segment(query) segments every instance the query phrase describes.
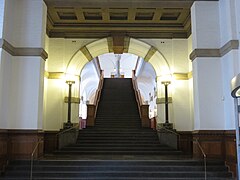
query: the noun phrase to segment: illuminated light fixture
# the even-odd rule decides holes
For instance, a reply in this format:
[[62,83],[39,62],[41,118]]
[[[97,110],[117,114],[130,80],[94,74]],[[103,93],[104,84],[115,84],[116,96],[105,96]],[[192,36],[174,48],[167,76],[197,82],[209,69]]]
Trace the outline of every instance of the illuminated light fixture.
[[168,108],[168,102],[169,104],[168,99],[168,85],[171,84],[171,81],[162,81],[163,86],[164,84],[165,90],[165,123],[168,124],[169,123]]
[[233,78],[231,82],[231,87],[232,89],[231,94],[233,98],[239,98],[240,96],[240,74],[239,74]]
[[[239,74],[233,78],[231,82],[231,94],[234,99],[235,111],[235,120],[236,136],[236,140],[237,156],[237,168],[239,171],[240,167],[240,142],[239,125],[239,111],[238,98],[240,98],[240,74]],[[240,172],[238,171],[237,179],[240,179]]]
[[64,124],[64,129],[69,128],[70,128],[74,125],[71,123],[71,97],[72,85],[75,84],[75,81],[71,80],[67,80],[66,83],[67,83],[69,87],[68,98],[68,116],[67,123]]

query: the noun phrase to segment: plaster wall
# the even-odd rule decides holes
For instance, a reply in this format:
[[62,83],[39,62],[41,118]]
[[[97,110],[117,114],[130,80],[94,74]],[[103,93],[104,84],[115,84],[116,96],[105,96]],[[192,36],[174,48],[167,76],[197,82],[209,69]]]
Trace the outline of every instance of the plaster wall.
[[4,12],[5,4],[5,0],[0,0],[0,9],[3,11],[0,11],[0,38],[2,38],[3,34],[3,27],[4,21],[3,23],[4,17]]
[[[0,128],[13,129],[42,129],[43,103],[43,88],[44,66],[45,61],[39,56],[13,56],[4,50],[1,50],[0,84],[1,92],[0,94],[1,118]],[[4,1],[5,5],[0,14],[4,13],[3,20],[2,33],[1,37],[9,43],[15,48],[21,48],[25,47],[36,48],[44,48],[44,38],[46,26],[46,15],[47,11],[45,3],[41,0],[37,1],[25,0],[20,1],[14,0]]]
[[47,9],[45,3],[41,0],[37,1],[27,0],[8,0],[4,2],[6,3],[4,13],[4,19],[3,38],[6,39],[9,43],[15,47],[44,47],[45,41],[44,43],[46,31],[46,17]]
[[[169,97],[172,97],[173,102],[169,104],[169,121],[174,124],[177,130],[187,131],[193,129],[193,114],[191,94],[192,89],[190,87],[191,80],[177,80],[172,77],[172,83],[168,86],[169,93]],[[165,58],[169,64],[171,73],[189,73],[191,70],[190,65],[191,63],[189,59],[189,53],[192,49],[191,44],[188,39],[143,39],[143,41],[157,48]],[[165,122],[165,109],[164,104],[157,104],[157,118],[159,123]],[[157,85],[158,93],[158,98],[164,98],[164,87],[161,83],[161,77],[158,77]]]
[[11,78],[11,62],[12,57],[2,49],[0,49],[0,127],[4,129],[7,129],[8,127],[8,122],[10,118],[10,113],[11,111],[9,107],[10,107],[10,99],[11,95],[10,91],[11,87],[11,83],[9,83],[9,81]]
[[194,80],[195,85],[194,87],[198,90],[194,94],[195,98],[194,99],[197,103],[194,110],[195,114],[195,124],[194,128],[198,130],[199,129],[203,130],[206,129],[225,129],[224,109],[224,105],[223,100],[224,100],[222,87],[223,87],[221,62],[219,58],[196,58],[193,63],[193,73],[194,73],[193,77],[196,77],[197,81]]
[[49,38],[48,46],[49,46],[48,52],[49,54],[47,65],[48,65],[48,71],[51,72],[65,72],[68,65],[70,61],[73,57],[79,50],[82,47],[94,41],[96,39],[72,39],[54,38]]
[[220,19],[219,12],[219,2],[217,1],[195,1],[192,6],[191,11],[192,32],[193,45],[193,49],[200,48],[204,49],[209,48],[219,48],[221,43],[220,38],[220,22],[219,17]]
[[[221,37],[221,46],[222,46],[231,40],[236,39],[238,38],[237,29],[237,14],[235,6],[235,0],[229,1],[224,0],[220,0],[219,5],[219,12],[220,16],[219,21],[220,19]],[[226,28],[227,27],[229,28]]]
[[42,101],[43,95],[43,74],[44,62],[41,58],[37,57],[13,57],[4,51],[3,50],[1,58],[1,76],[0,80],[1,84],[1,99],[0,103],[1,109],[1,120],[0,127],[8,129],[42,129],[43,99]]

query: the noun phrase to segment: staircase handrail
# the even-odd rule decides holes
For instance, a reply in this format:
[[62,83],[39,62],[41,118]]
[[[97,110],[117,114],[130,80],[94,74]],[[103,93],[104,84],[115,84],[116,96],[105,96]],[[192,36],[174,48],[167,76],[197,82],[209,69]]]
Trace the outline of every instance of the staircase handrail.
[[30,174],[30,180],[32,180],[33,174],[32,176],[33,172],[33,162],[34,156],[37,151],[35,150],[37,150],[39,145],[43,140],[43,138],[42,138],[40,139],[39,139],[34,148],[31,154],[31,159]]
[[207,162],[207,158],[206,154],[203,149],[198,140],[199,139],[195,139],[195,141],[197,144],[203,156],[204,160],[204,166],[205,176],[205,180],[207,179],[207,170],[206,165],[207,167],[207,163],[206,160]]
[[137,88],[136,81],[135,70],[133,70],[132,73],[132,82],[134,91],[136,98],[137,103],[140,116],[140,118],[142,113],[141,112],[141,107],[140,106],[142,105],[142,101],[139,89]]
[[104,77],[104,75],[103,70],[100,70],[100,78],[97,90],[96,91],[95,99],[94,100],[95,109],[94,116],[94,120],[96,117],[96,115],[98,107],[99,101],[100,101],[100,97],[103,85]]

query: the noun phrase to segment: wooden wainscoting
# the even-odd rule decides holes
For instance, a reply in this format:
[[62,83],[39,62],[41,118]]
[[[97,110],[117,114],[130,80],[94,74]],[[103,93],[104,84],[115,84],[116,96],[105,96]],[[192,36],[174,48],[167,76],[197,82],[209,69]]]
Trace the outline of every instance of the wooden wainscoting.
[[43,131],[37,130],[8,130],[9,142],[9,158],[12,159],[29,159],[31,158],[31,154],[33,151],[33,150],[39,141],[38,150],[37,148],[36,156],[38,157],[43,155],[44,139],[44,135]]
[[9,160],[16,159],[30,159],[32,154],[33,150],[37,144],[39,144],[34,157],[38,157],[43,156],[44,140],[44,136],[43,131],[37,130],[18,130],[14,129],[16,130],[0,130],[0,171],[4,172],[4,168]]
[[229,131],[225,131],[225,140],[224,138],[225,146],[225,159],[226,163],[229,167],[232,172],[233,172],[235,176],[236,178],[236,174],[237,170],[236,172],[237,157],[236,152],[237,154],[236,147],[236,137],[235,130],[227,130]]
[[56,136],[59,131],[45,131],[44,134],[44,154],[52,153],[53,151],[57,150],[57,136]]
[[0,130],[0,172],[3,172],[7,163],[8,157],[8,134],[7,130]]
[[199,142],[207,156],[207,158],[212,158],[217,159],[224,160],[229,167],[231,172],[235,173],[236,175],[236,165],[237,159],[236,155],[235,132],[234,130],[230,131],[220,130],[200,130],[198,131],[194,131],[192,135],[193,137],[193,157],[198,158],[202,157],[201,151],[200,151],[198,146],[195,140],[198,139]]
[[192,131],[178,131],[177,133],[180,135],[179,140],[179,145],[178,143],[179,150],[181,150],[184,154],[188,155],[192,155],[193,153],[193,148],[192,135]]

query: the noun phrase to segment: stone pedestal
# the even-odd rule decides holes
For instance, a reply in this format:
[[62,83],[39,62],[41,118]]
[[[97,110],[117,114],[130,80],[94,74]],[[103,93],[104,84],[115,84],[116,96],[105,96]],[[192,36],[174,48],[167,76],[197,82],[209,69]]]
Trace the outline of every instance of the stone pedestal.
[[73,127],[73,123],[66,122],[68,123],[64,123],[63,127],[64,129],[68,129],[72,127]]
[[160,123],[159,126],[160,130],[161,128],[165,128],[168,129],[173,130],[173,123]]
[[173,129],[173,124],[171,123],[162,123],[158,125],[158,130],[157,130],[160,143],[161,144],[166,145],[175,149],[178,149],[178,136],[175,129]]

